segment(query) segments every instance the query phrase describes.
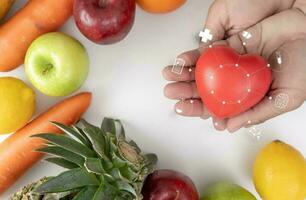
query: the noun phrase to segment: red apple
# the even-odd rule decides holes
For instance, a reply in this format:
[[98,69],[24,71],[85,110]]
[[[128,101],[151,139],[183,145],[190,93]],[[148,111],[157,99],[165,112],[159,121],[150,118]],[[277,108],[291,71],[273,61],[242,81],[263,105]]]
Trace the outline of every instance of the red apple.
[[169,170],[159,170],[152,173],[146,180],[142,192],[143,196],[143,200],[199,200],[199,196],[195,187],[191,179],[185,175],[181,173],[175,171]]
[[136,5],[135,0],[75,0],[74,5],[73,12],[75,21],[79,29],[87,38],[96,43],[103,44],[110,44],[118,42],[125,38],[130,31],[132,27],[134,22]]

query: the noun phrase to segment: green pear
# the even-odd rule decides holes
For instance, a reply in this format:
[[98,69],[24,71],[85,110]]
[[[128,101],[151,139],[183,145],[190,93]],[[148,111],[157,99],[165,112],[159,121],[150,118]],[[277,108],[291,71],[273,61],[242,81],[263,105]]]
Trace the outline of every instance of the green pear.
[[256,200],[256,199],[250,192],[243,188],[238,185],[230,183],[222,182],[215,184],[208,187],[201,199],[202,200]]

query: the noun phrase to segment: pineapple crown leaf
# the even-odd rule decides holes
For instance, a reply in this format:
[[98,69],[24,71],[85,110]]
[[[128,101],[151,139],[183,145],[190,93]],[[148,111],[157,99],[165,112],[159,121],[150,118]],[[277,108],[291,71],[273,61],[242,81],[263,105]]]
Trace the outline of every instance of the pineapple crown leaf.
[[74,163],[67,160],[63,158],[57,157],[52,157],[44,159],[46,161],[57,165],[67,169],[72,169],[80,167]]
[[92,148],[92,145],[90,141],[86,135],[83,130],[75,125],[70,126],[77,132],[81,135],[83,136],[86,141],[87,146],[90,148]]
[[64,158],[65,159],[81,167],[84,165],[85,159],[81,156],[73,152],[67,150],[60,147],[52,146],[48,146],[35,150],[37,151],[53,155]]
[[134,147],[137,152],[140,153],[141,151],[140,147],[136,144],[137,143],[132,140],[130,140],[129,143],[132,147]]
[[129,183],[122,181],[118,181],[116,182],[115,183],[117,188],[122,191],[126,191],[134,195],[135,196],[139,195],[137,193],[131,184],[127,184]]
[[32,136],[35,137],[41,138],[55,145],[63,148],[69,151],[74,152],[82,156],[87,157],[91,157],[95,156],[95,152],[87,147],[78,142],[72,138],[66,137],[68,136],[54,134],[50,133],[46,133],[42,134],[39,134]]
[[84,133],[90,141],[92,145],[92,147],[97,153],[101,158],[105,159],[109,159],[107,153],[105,146],[106,146],[106,140],[104,131],[90,124],[84,120],[81,120],[80,122],[85,128],[83,129]]
[[96,158],[86,158],[84,165],[84,167],[88,170],[86,171],[101,175],[107,171],[105,170],[104,169],[104,168],[100,159]]
[[87,200],[93,199],[94,196],[96,192],[98,187],[96,186],[87,186],[89,187],[85,187],[79,192],[78,193],[73,199],[74,200],[85,200],[89,199]]
[[138,165],[142,162],[143,158],[142,155],[139,154],[142,152],[140,152],[134,147],[127,142],[123,141],[119,141],[118,143],[119,149],[120,150],[119,153],[121,156],[121,157],[125,158],[132,164]]
[[83,145],[84,143],[87,147],[91,147],[91,143],[90,142],[86,137],[83,132],[80,131],[73,126],[70,127],[59,123],[57,122],[53,122],[52,120],[51,124],[52,124],[61,130],[66,134],[71,137],[74,138],[78,139],[78,141],[82,143]]
[[87,186],[94,186],[99,185],[99,182],[97,178],[93,174],[89,173],[85,170],[80,168],[77,168],[64,172],[57,176],[52,178],[35,189],[34,192],[41,193],[55,193],[64,192],[75,189],[80,188]]
[[157,164],[158,160],[158,158],[156,154],[153,154],[152,153],[144,155],[144,162],[146,166],[155,166]]
[[102,122],[101,129],[102,129],[106,132],[111,134],[112,135],[117,136],[119,140],[126,140],[125,133],[125,131],[120,120],[116,119],[106,118],[104,118]]
[[104,118],[102,122],[101,129],[102,129],[106,132],[108,132],[114,134],[116,133],[116,126],[115,121],[117,121],[110,118]]
[[45,134],[40,134],[35,136],[43,139],[49,142],[48,145],[36,150],[56,156],[45,160],[68,169],[68,171],[62,173],[56,177],[52,178],[38,187],[35,191],[43,195],[48,194],[67,192],[74,195],[74,200],[99,200],[103,199],[124,200],[142,200],[141,191],[145,178],[152,172],[157,161],[157,156],[154,154],[142,154],[141,150],[135,142],[127,140],[124,129],[120,121],[109,118],[105,118],[102,123],[101,128],[95,126],[82,119],[79,126],[74,125],[70,127],[55,122],[51,122],[67,135]]

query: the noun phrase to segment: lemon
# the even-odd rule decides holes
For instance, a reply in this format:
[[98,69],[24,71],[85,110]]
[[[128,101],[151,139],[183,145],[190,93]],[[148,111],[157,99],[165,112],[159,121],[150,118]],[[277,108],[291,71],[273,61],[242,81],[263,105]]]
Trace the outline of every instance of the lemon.
[[35,95],[34,91],[30,88],[22,81],[18,79],[10,77],[2,77],[0,80],[0,134],[3,134],[13,132],[24,126],[31,118],[34,112],[35,108]]
[[284,143],[280,141],[274,141],[266,146],[257,156],[254,166],[253,176],[253,180],[257,190],[263,200],[306,200],[306,161],[302,154],[291,146]]

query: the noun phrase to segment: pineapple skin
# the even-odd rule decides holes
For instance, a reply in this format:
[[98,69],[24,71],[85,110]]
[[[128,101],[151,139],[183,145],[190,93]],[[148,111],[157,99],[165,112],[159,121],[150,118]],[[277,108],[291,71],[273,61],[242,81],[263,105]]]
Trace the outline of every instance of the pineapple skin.
[[39,186],[48,180],[50,178],[44,177],[38,181],[27,185],[28,186],[25,186],[20,190],[14,194],[13,195],[10,199],[11,200],[41,200],[43,197],[40,195],[35,195],[33,192],[33,190],[37,188]]
[[50,193],[48,194],[39,194],[34,192],[35,188],[36,189],[44,183],[48,181],[52,177],[43,177],[43,178],[33,183],[31,183],[26,186],[25,186],[20,190],[14,194],[13,195],[10,199],[11,200],[71,200],[73,199],[75,195],[73,194],[68,194],[67,196],[67,193],[55,194]]

